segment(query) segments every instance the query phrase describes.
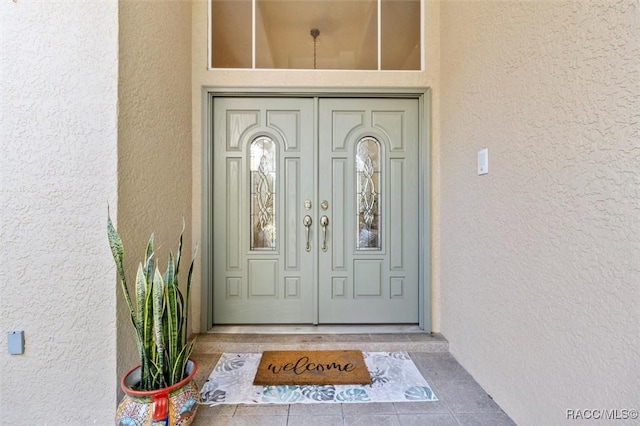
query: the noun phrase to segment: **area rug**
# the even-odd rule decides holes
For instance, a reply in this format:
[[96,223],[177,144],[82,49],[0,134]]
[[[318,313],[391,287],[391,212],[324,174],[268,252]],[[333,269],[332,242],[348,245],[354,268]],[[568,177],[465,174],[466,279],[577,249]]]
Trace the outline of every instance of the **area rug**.
[[378,402],[437,401],[437,398],[406,352],[363,352],[363,357],[371,378],[371,385],[293,385],[271,386],[254,386],[253,381],[261,357],[260,353],[224,353],[201,389],[201,403],[209,405],[230,404],[283,404],[306,403],[357,403]]
[[361,351],[351,350],[326,350],[322,351],[263,351],[253,382],[254,385],[270,386],[279,385],[342,385],[371,384],[371,379]]

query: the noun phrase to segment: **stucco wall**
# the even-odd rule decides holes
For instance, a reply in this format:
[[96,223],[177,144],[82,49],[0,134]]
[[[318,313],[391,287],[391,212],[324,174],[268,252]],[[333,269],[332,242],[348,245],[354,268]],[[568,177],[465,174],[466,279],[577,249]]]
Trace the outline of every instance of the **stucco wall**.
[[[566,409],[639,409],[640,393],[640,119],[640,3],[636,0],[586,2],[444,2],[441,11],[442,96],[441,101],[441,236],[442,332],[449,340],[452,353],[519,425],[582,424],[566,419]],[[489,148],[489,175],[478,177],[476,167],[478,149]],[[614,424],[588,420],[587,424]]]
[[[193,138],[193,237],[198,240],[202,240],[202,168],[203,124],[206,120],[202,97],[203,87],[234,88],[293,88],[297,87],[310,88],[369,88],[373,87],[386,88],[400,87],[405,88],[431,88],[432,105],[431,116],[431,152],[433,159],[438,157],[439,124],[438,107],[440,99],[439,84],[439,75],[440,45],[439,41],[440,21],[440,2],[425,0],[424,20],[425,70],[413,72],[379,72],[303,70],[209,70],[207,62],[208,54],[208,15],[207,0],[193,0],[193,38],[192,42],[193,56],[192,84]],[[437,225],[439,218],[438,209],[432,209],[432,252],[431,317],[432,330],[438,331],[440,327],[439,299],[440,299],[438,252],[439,229]],[[438,161],[434,160],[431,167],[432,179],[432,199],[436,200],[439,192]],[[193,306],[199,316],[203,305],[206,301],[196,299]],[[200,295],[200,268],[197,268],[196,290]]]
[[[106,424],[113,418],[116,396],[115,274],[106,239],[106,202],[116,202],[117,1],[18,1],[2,0],[0,6],[0,240],[3,263],[0,275],[0,425],[65,424]],[[25,330],[26,347],[24,355],[8,355],[5,333],[16,329]]]
[[[150,1],[128,0],[120,1],[119,16],[120,37],[119,54],[118,177],[118,230],[122,236],[126,252],[125,265],[130,276],[134,274],[138,263],[142,258],[150,234],[154,232],[160,270],[165,271],[169,250],[175,252],[183,221],[186,226],[182,261],[190,261],[192,252],[191,224],[191,4],[187,1]],[[119,375],[138,363],[137,356],[124,300],[118,295],[119,328],[118,335],[118,371]]]

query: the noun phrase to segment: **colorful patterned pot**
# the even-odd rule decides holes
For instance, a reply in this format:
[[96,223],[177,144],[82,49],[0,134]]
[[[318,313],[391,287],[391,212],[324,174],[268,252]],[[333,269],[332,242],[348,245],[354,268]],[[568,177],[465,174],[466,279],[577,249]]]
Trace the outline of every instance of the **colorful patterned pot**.
[[129,371],[123,378],[121,382],[121,387],[125,394],[117,409],[116,426],[186,426],[191,424],[197,410],[199,398],[199,391],[193,378],[197,370],[197,364],[189,359],[187,367],[187,377],[173,386],[153,391],[136,391],[132,389],[140,380],[140,366]]

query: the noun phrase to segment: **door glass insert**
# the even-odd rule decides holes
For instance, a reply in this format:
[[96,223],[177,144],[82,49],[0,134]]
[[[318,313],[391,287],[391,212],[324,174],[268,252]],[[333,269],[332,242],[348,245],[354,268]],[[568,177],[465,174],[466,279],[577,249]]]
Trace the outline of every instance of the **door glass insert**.
[[357,142],[355,161],[356,170],[357,224],[357,250],[381,250],[380,231],[381,218],[380,201],[380,184],[381,180],[380,161],[381,148],[379,143],[374,137],[366,137]]
[[250,186],[251,202],[250,206],[251,236],[251,250],[276,250],[276,217],[275,206],[277,161],[275,141],[265,136],[261,136],[252,142],[250,148]]

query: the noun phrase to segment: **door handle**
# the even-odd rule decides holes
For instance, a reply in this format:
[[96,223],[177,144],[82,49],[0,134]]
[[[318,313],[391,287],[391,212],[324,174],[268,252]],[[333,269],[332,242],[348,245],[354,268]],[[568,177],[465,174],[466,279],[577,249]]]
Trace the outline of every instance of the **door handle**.
[[307,215],[303,218],[303,225],[305,226],[306,230],[305,229],[306,235],[306,244],[305,249],[307,252],[311,251],[310,236],[310,228],[312,224],[312,220],[311,216]]
[[328,217],[325,215],[323,215],[320,220],[320,224],[322,228],[323,234],[323,239],[322,248],[321,246],[322,251],[326,252],[328,248],[326,240],[327,228],[329,221]]

